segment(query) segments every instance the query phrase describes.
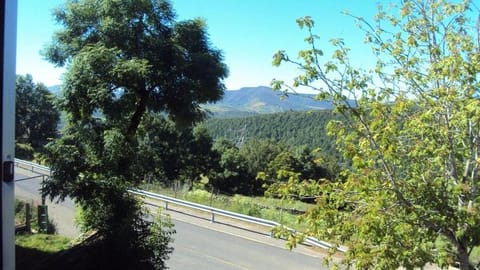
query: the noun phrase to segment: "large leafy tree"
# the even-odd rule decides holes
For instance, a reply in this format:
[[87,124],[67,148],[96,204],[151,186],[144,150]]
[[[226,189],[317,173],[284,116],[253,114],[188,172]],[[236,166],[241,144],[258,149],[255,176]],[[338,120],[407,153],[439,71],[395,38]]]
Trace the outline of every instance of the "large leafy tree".
[[209,176],[218,165],[218,154],[212,150],[213,141],[203,127],[193,127],[177,128],[172,121],[169,121],[159,114],[153,114],[146,117],[139,129],[138,133],[140,137],[139,142],[139,150],[141,154],[137,160],[137,169],[138,173],[143,172],[148,182],[156,181],[164,184],[171,185],[176,179],[183,184],[199,180],[201,175]]
[[286,145],[283,144],[270,139],[252,139],[245,142],[240,148],[239,154],[245,158],[250,175],[256,175],[260,171],[264,171],[267,167],[270,162],[280,153],[287,148]]
[[216,141],[213,147],[213,151],[216,152],[219,158],[217,159],[218,165],[217,172],[210,178],[208,183],[211,188],[219,190],[221,192],[233,195],[234,194],[245,194],[250,195],[258,193],[258,185],[255,180],[254,175],[249,172],[247,159],[240,154],[238,149],[233,142],[227,140],[222,138],[222,139]]
[[[96,0],[70,0],[54,11],[54,18],[63,27],[54,34],[52,42],[44,51],[46,58],[57,65],[66,65],[67,69],[62,86],[64,96],[60,103],[60,108],[67,113],[67,124],[62,137],[50,145],[48,158],[54,175],[44,186],[45,195],[62,199],[70,195],[83,208],[85,228],[94,229],[116,250],[124,248],[119,258],[143,261],[146,268],[153,267],[151,256],[165,260],[165,242],[158,245],[162,252],[149,252],[147,247],[141,247],[145,252],[130,252],[142,244],[145,230],[141,218],[142,213],[134,198],[126,191],[141,182],[143,175],[138,173],[136,160],[140,158],[138,130],[143,121],[148,121],[147,113],[162,113],[183,126],[202,118],[204,114],[199,105],[205,102],[213,102],[221,98],[224,90],[222,80],[227,74],[226,66],[222,62],[221,52],[211,46],[207,37],[204,22],[199,19],[177,22],[170,2],[161,0],[128,0],[118,1]],[[162,268],[164,264],[157,264],[156,268]],[[122,239],[118,234],[129,236]]]
[[[445,267],[455,262],[464,270],[474,268],[469,261],[469,254],[474,247],[480,245],[480,198],[479,194],[480,128],[479,72],[480,68],[480,22],[476,19],[478,10],[471,1],[415,0],[403,0],[386,9],[382,8],[372,22],[354,16],[366,34],[366,42],[372,45],[376,66],[373,70],[367,71],[355,67],[350,63],[349,50],[341,38],[330,41],[335,48],[331,59],[324,57],[318,37],[313,32],[314,23],[310,17],[299,19],[298,24],[308,32],[306,41],[310,47],[299,53],[299,60],[290,58],[283,50],[275,55],[274,63],[291,62],[304,72],[295,78],[292,87],[307,86],[319,91],[318,99],[333,100],[336,106],[335,111],[345,117],[345,121],[330,122],[330,133],[336,136],[339,148],[352,163],[352,168],[344,173],[348,176],[345,181],[324,185],[317,206],[303,217],[310,227],[308,233],[347,245],[346,264],[357,269],[395,269],[401,266],[410,269],[432,263]],[[274,80],[273,85],[278,89],[283,88],[283,82]]]
[[23,158],[32,159],[35,152],[42,152],[44,147],[48,141],[57,137],[57,130],[60,114],[54,105],[55,97],[47,88],[43,83],[35,83],[31,75],[17,75],[16,80],[16,116],[15,127],[16,149],[16,157]]

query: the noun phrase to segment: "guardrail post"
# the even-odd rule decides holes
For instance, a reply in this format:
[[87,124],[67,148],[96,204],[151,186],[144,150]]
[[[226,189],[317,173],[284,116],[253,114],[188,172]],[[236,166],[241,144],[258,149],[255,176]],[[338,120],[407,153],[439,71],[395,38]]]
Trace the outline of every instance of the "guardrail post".
[[42,205],[45,205],[45,197],[43,191],[44,193],[45,177],[46,176],[42,176],[41,191],[41,195]]
[[216,213],[212,212],[211,221],[213,223],[215,223],[215,214]]
[[31,210],[30,205],[31,204],[27,203],[25,205],[25,220],[26,230],[29,234],[31,231]]
[[168,210],[168,201],[165,201],[165,209]]

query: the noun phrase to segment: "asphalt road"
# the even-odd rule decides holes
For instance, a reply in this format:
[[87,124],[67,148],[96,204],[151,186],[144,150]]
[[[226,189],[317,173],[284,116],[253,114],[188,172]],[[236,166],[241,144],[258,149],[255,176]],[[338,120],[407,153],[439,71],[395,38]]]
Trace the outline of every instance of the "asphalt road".
[[[41,202],[41,197],[40,193],[41,183],[43,178],[39,175],[35,176],[32,174],[21,169],[16,168],[15,175],[15,195],[21,197],[27,196],[29,200],[30,199],[37,200]],[[75,210],[75,204],[71,199],[67,198],[66,200],[61,203],[61,205],[67,207],[68,209]]]
[[283,270],[298,269],[311,270],[328,269],[324,265],[323,267],[321,258],[307,255],[301,253],[293,252],[281,247],[264,244],[251,238],[247,239],[183,222],[174,220],[175,228],[177,232],[174,237],[175,239],[173,245],[175,249],[167,265],[172,269],[187,270],[185,269],[208,270],[237,270],[256,269],[260,270],[267,269]]
[[[285,249],[283,241],[272,239],[263,234],[241,230],[225,224],[213,223],[189,215],[185,215],[177,212],[170,212],[176,232],[173,245],[174,251],[167,263],[170,268],[175,270],[206,269],[210,270],[247,269],[273,269],[277,270],[288,269],[327,269],[322,263],[320,256],[315,252],[293,252]],[[68,200],[61,204],[52,203],[47,200],[49,207],[49,216],[57,223],[58,233],[73,237],[79,233],[74,224],[75,209],[72,201]],[[17,198],[38,203],[41,201],[39,190],[41,186],[42,177],[25,180],[21,180],[31,177],[31,173],[16,168],[15,177],[16,181],[15,192]]]
[[38,197],[40,198],[39,192],[41,185],[42,176],[31,176],[17,172],[20,170],[16,169],[15,174],[15,188],[21,190],[21,192],[25,192],[27,194],[34,195],[34,197]]

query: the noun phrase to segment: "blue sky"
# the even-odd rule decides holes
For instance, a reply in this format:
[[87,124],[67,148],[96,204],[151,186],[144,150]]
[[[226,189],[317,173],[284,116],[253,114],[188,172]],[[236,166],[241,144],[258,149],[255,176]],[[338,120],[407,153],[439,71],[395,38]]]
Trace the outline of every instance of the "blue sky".
[[[172,0],[173,6],[180,20],[202,17],[206,20],[210,39],[213,45],[223,51],[225,62],[229,67],[230,75],[225,81],[228,90],[234,90],[248,86],[268,85],[273,78],[288,80],[293,78],[297,72],[292,66],[273,67],[271,63],[273,53],[282,48],[293,57],[304,46],[303,39],[306,33],[301,31],[295,23],[296,19],[307,15],[312,17],[316,22],[315,33],[321,36],[322,43],[328,55],[328,40],[332,38],[343,37],[352,49],[352,57],[358,65],[369,64],[369,49],[363,45],[363,35],[356,27],[352,18],[342,14],[345,9],[353,14],[371,19],[376,13],[376,1],[364,0],[344,0],[340,1],[326,0]],[[17,74],[31,74],[34,80],[50,86],[61,83],[61,75],[64,71],[43,60],[39,52],[51,39],[53,33],[57,27],[51,15],[51,10],[65,1],[59,0],[18,0],[17,55]]]

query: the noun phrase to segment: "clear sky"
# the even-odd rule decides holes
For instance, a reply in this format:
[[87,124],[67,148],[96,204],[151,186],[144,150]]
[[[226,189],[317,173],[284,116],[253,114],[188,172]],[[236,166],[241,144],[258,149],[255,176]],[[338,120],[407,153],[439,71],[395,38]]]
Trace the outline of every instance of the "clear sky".
[[[273,67],[271,63],[273,54],[281,48],[294,57],[304,46],[303,38],[307,35],[297,27],[295,20],[300,17],[311,16],[316,22],[315,32],[321,37],[324,46],[328,46],[328,40],[332,38],[343,37],[352,49],[352,56],[357,64],[369,63],[370,51],[363,44],[363,34],[357,28],[353,19],[341,13],[346,10],[355,15],[371,18],[375,15],[377,1],[365,0],[344,0],[340,1],[328,0],[172,0],[173,5],[179,20],[202,17],[206,20],[211,43],[223,52],[225,61],[229,68],[230,75],[225,81],[228,90],[233,90],[249,86],[268,85],[273,78],[288,80],[293,78],[297,72],[292,66]],[[61,75],[64,71],[43,60],[39,52],[51,39],[53,32],[60,27],[54,23],[51,10],[65,1],[59,0],[18,0],[17,61],[17,74],[31,74],[34,80],[50,86],[61,84]]]

